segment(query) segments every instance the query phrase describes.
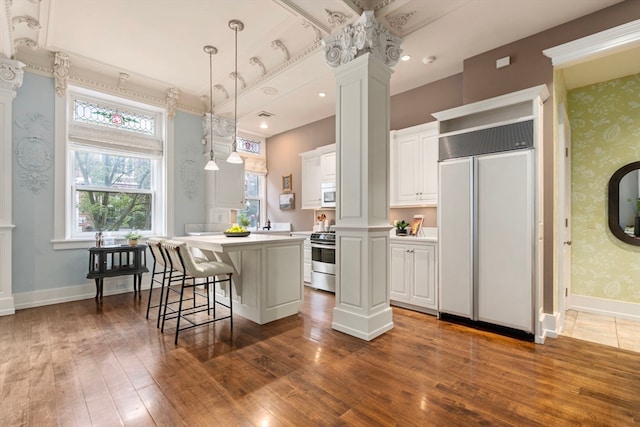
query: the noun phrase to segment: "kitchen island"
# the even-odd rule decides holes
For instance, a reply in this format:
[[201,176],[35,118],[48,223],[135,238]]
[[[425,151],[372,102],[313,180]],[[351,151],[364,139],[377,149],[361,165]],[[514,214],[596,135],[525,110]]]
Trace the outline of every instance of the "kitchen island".
[[303,243],[305,239],[303,236],[292,236],[257,234],[252,234],[245,237],[228,237],[224,235],[192,236],[176,237],[175,240],[184,241],[192,248],[201,251],[208,259],[220,261],[233,266],[234,270],[231,290],[216,284],[216,298],[227,304],[229,298],[233,298],[233,309],[235,313],[259,324],[263,324],[292,315],[297,314],[303,300]]

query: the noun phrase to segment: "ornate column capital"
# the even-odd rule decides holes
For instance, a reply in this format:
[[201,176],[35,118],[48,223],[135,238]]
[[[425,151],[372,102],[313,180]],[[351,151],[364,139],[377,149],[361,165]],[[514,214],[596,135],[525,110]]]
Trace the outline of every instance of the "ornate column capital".
[[59,51],[54,53],[53,74],[55,79],[56,93],[59,96],[63,96],[66,94],[67,84],[69,76],[70,59],[68,55],[64,52]]
[[25,65],[18,61],[0,57],[0,90],[12,91],[12,98],[16,95],[15,91],[22,85],[23,81],[24,72],[22,69]]
[[402,52],[400,38],[393,35],[384,28],[376,19],[373,11],[365,11],[355,23],[343,27],[341,31],[335,35],[326,37],[322,41],[325,53],[325,58],[328,64],[334,68],[349,62],[365,53],[370,53],[390,67],[394,66],[398,61]]

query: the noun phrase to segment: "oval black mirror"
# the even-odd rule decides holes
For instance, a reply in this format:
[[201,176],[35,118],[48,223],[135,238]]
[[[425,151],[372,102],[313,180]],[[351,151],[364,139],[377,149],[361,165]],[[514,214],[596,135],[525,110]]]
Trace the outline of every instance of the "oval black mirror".
[[619,169],[614,173],[609,181],[608,194],[608,222],[611,232],[619,239],[632,245],[640,246],[640,160],[626,165]]

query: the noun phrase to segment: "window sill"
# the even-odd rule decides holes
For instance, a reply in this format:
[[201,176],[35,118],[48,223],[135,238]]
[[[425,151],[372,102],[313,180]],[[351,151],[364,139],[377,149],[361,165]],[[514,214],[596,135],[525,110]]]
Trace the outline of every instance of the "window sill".
[[63,240],[52,240],[53,248],[55,250],[86,249],[95,246],[95,239],[65,239]]

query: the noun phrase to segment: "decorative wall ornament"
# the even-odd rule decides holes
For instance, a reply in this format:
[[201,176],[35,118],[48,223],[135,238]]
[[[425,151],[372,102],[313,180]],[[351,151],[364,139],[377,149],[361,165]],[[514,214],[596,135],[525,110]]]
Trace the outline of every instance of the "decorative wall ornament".
[[175,117],[176,109],[178,99],[181,93],[180,88],[170,88],[167,92],[166,105],[168,118],[172,121]]
[[327,14],[327,20],[329,24],[331,29],[333,29],[337,27],[345,24],[353,15],[343,13],[339,11],[332,11],[328,9],[324,9]]
[[187,159],[188,160],[183,161],[180,168],[180,175],[183,186],[184,192],[190,200],[191,200],[197,191],[201,176],[200,176],[202,167],[197,165],[196,161]]
[[385,16],[385,17],[391,28],[397,31],[402,31],[403,27],[408,23],[410,17],[416,13],[415,11],[410,11],[412,12],[398,14],[393,16],[389,15]]
[[39,44],[34,40],[30,38],[26,37],[22,37],[22,38],[15,39],[14,44],[16,48],[22,46],[24,46],[35,50],[39,48]]
[[237,74],[237,80],[241,82],[242,84],[242,89],[246,88],[246,83],[244,79],[241,75],[240,73],[236,73],[235,71],[233,72],[231,72],[229,76],[230,79],[235,80]]
[[130,76],[126,73],[122,72],[119,75],[119,79],[118,88],[122,90],[125,90],[126,88],[126,83]]
[[321,39],[321,33],[319,29],[317,27],[307,20],[303,20],[302,22],[302,26],[305,28],[310,28],[314,30],[315,36],[314,41],[317,41]]
[[266,95],[274,95],[278,94],[278,90],[276,88],[270,87],[264,87],[260,90]]
[[70,58],[66,53],[62,52],[54,52],[54,59],[53,72],[55,80],[56,89],[56,93],[58,96],[62,96],[66,93],[68,77],[69,77]]
[[282,41],[278,39],[271,41],[271,44],[272,48],[276,49],[280,49],[283,53],[284,54],[284,58],[283,62],[287,62],[290,58],[289,53],[286,47]]
[[260,67],[261,71],[261,76],[267,75],[266,74],[267,72],[265,67],[263,63],[261,62],[259,58],[255,57],[251,57],[248,62],[252,65],[256,65]]
[[[230,120],[217,116],[213,115],[213,121],[212,125],[214,137],[220,137],[225,138],[233,135],[234,129],[234,122]],[[204,136],[208,136],[210,132],[209,119],[212,115],[208,113],[203,117],[202,126]]]
[[12,18],[12,24],[15,29],[15,25],[23,23],[26,23],[29,28],[33,30],[38,30],[42,27],[41,26],[38,20],[30,16],[24,15],[20,16],[17,16]]
[[21,67],[25,66],[21,62],[0,57],[0,88],[2,88],[14,91],[22,85],[24,72]]
[[215,90],[222,93],[224,95],[225,99],[229,99],[229,95],[226,89],[222,85],[218,84],[214,86],[214,90]]
[[341,31],[333,36],[328,36],[322,40],[325,52],[325,58],[330,67],[337,67],[347,63],[359,56],[368,52],[389,66],[394,66],[398,61],[402,52],[400,45],[401,39],[389,33],[375,18],[373,11],[365,11],[355,23],[343,27]]
[[37,113],[28,113],[15,120],[16,125],[25,135],[19,139],[15,153],[17,165],[24,170],[19,174],[24,184],[32,193],[37,194],[43,188],[47,186],[50,177],[45,172],[53,167],[53,152],[49,149],[50,142],[45,138],[51,128],[51,123],[44,115]]

